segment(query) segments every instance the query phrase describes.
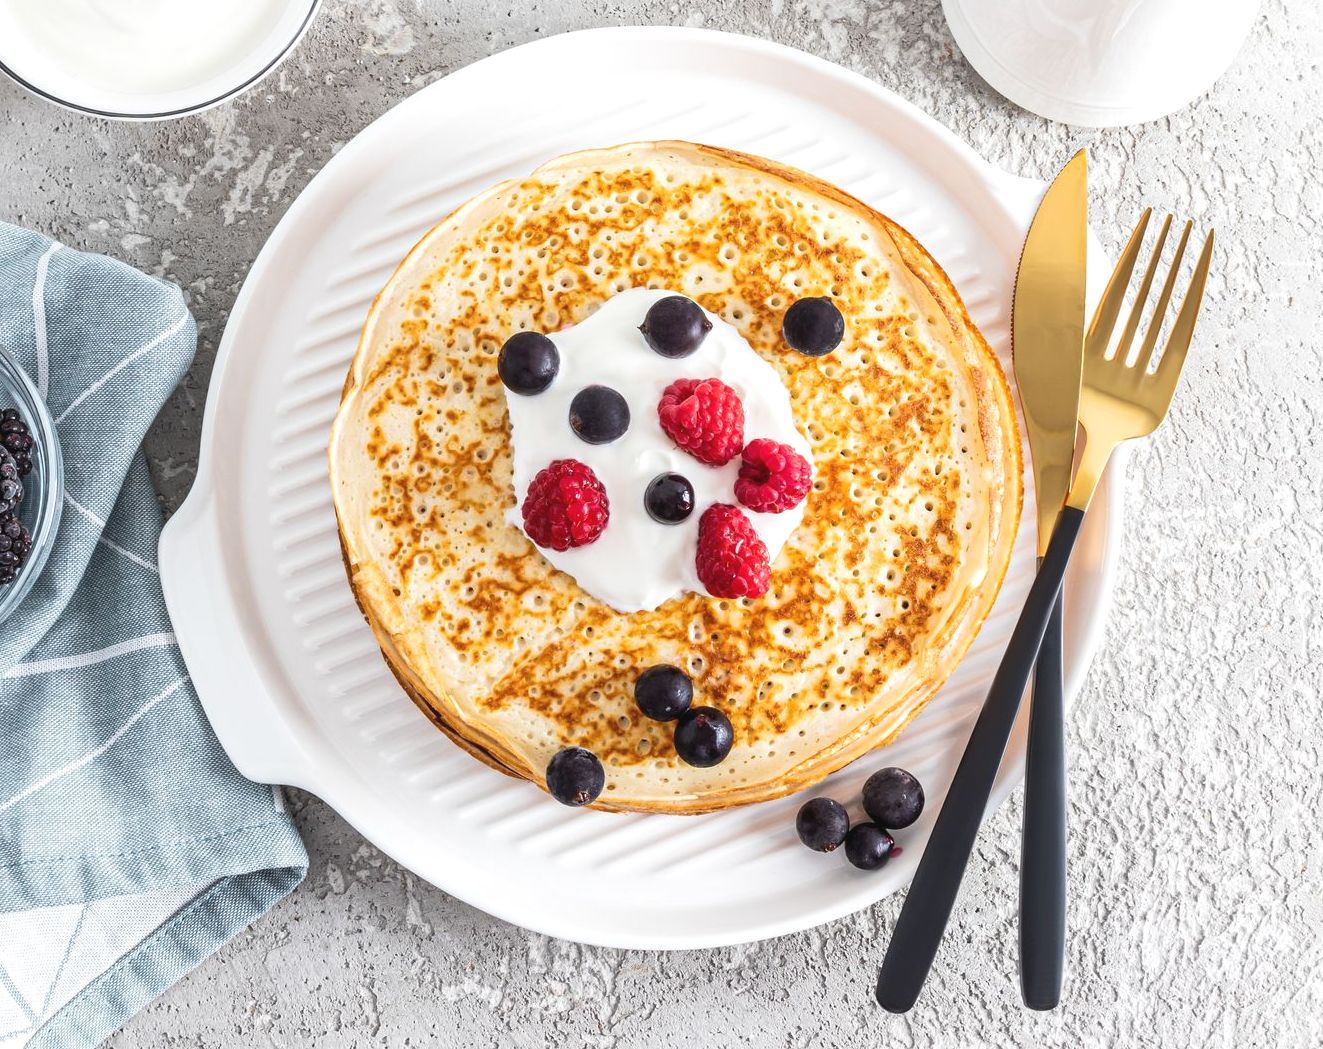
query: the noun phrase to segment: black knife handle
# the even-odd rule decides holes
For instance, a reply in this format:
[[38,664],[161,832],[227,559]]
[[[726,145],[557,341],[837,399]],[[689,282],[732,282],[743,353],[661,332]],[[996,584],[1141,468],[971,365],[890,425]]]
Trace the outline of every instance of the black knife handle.
[[1082,511],[1065,507],[968,742],[902,908],[879,973],[876,991],[877,1002],[890,1012],[907,1012],[917,999],[938,948],[986,808],[987,802],[1052,610],[1061,588],[1067,565],[1084,516]]
[[1066,923],[1066,812],[1062,598],[1059,594],[1047,623],[1034,674],[1027,749],[1020,887],[1020,974],[1023,1003],[1033,1010],[1051,1010],[1059,1003],[1062,986]]

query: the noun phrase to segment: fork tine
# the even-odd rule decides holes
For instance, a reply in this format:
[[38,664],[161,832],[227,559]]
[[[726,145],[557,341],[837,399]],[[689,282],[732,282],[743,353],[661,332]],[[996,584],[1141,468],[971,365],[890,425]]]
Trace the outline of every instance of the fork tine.
[[1172,216],[1169,212],[1164,219],[1130,311],[1115,356],[1117,362],[1124,364],[1129,354],[1129,348],[1136,332],[1143,312],[1172,222]]
[[1146,207],[1115,267],[1090,324],[1085,341],[1085,357],[1104,357],[1117,320],[1151,214],[1152,208]]
[[1136,361],[1136,367],[1142,375],[1148,371],[1160,332],[1165,314],[1171,298],[1178,273],[1193,225],[1191,220],[1186,221],[1165,281]]
[[1214,231],[1210,230],[1197,263],[1179,313],[1166,343],[1156,374],[1165,384],[1168,403],[1174,390],[1192,338],[1210,266],[1214,242]]

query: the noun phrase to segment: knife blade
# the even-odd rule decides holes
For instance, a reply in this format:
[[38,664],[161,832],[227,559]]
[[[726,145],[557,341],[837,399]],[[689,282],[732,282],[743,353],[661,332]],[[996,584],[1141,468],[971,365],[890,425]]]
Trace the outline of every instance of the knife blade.
[[1036,492],[1038,556],[1042,558],[1069,488],[1080,397],[1085,308],[1087,213],[1087,153],[1080,149],[1055,178],[1039,206],[1027,236],[1017,274],[1013,301],[1012,334],[1013,366],[1028,434]]
[[[1042,561],[1070,486],[1080,392],[1084,336],[1087,218],[1087,157],[1082,149],[1065,167],[1046,192],[1028,234],[1017,275],[1012,320],[1013,362],[1026,422],[1036,489],[1038,556]],[[1061,596],[1056,597],[1035,666],[1027,747],[1020,877],[1019,963],[1022,997],[1028,1008],[1053,1009],[1060,1001],[1064,964],[1066,921],[1066,843],[1063,640]]]

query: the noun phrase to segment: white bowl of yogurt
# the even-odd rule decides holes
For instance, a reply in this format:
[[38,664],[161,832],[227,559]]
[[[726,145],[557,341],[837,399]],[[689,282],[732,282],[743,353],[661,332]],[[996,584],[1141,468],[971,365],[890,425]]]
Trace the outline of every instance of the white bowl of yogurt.
[[201,111],[239,95],[271,72],[291,52],[315,17],[321,0],[0,0],[0,70],[29,90],[68,109],[108,118],[141,121],[167,119]]

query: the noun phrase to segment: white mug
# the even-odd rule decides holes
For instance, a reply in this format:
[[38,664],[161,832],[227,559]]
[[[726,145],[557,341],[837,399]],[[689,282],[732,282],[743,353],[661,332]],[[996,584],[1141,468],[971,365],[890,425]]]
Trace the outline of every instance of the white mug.
[[993,87],[1016,104],[1049,119],[1082,126],[1108,127],[1154,120],[1182,108],[1206,91],[1230,65],[1258,14],[1259,0],[943,0],[943,8],[954,39],[976,71]]

